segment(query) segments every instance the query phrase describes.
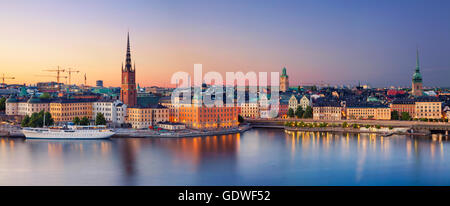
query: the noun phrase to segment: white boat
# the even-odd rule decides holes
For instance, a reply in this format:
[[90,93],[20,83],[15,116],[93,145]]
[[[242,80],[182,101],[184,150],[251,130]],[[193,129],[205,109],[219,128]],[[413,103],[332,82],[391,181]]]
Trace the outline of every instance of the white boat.
[[110,137],[116,133],[109,129],[104,126],[69,126],[67,127],[60,127],[38,128],[23,128],[22,131],[27,139],[105,139]]

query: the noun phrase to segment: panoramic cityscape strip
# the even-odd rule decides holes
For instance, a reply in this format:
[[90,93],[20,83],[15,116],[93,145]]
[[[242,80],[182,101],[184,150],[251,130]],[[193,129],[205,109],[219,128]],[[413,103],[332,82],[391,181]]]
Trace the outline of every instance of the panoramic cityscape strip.
[[282,68],[281,73],[275,72],[270,73],[270,85],[267,72],[253,73],[227,72],[226,80],[217,72],[208,72],[203,76],[201,63],[194,65],[194,86],[188,72],[177,72],[172,77],[171,82],[176,84],[176,88],[151,87],[141,88],[136,81],[136,66],[132,65],[130,39],[129,33],[127,39],[125,64],[121,67],[121,88],[103,87],[102,79],[97,81],[95,86],[70,84],[61,83],[61,78],[67,78],[71,82],[71,74],[81,72],[70,68],[59,68],[47,71],[55,73],[56,82],[40,82],[34,85],[5,84],[7,80],[15,77],[2,76],[1,103],[5,113],[1,116],[3,121],[2,132],[6,135],[24,135],[20,128],[49,126],[55,128],[70,123],[76,125],[102,125],[111,128],[132,128],[117,131],[116,135],[133,136],[133,130],[146,130],[138,135],[159,136],[193,136],[242,132],[257,124],[260,119],[267,126],[282,127],[288,130],[321,131],[341,131],[343,128],[353,132],[380,132],[384,134],[404,133],[425,135],[435,131],[448,135],[450,110],[450,90],[441,88],[424,90],[419,59],[419,50],[416,51],[416,64],[411,81],[411,88],[371,88],[366,85],[359,85],[352,88],[343,88],[327,86],[290,86],[287,68]]

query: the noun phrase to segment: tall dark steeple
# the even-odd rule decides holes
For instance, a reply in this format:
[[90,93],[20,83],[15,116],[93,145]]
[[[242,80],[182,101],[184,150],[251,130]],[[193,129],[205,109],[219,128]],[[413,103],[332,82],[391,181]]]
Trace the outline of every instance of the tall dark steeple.
[[132,67],[131,58],[130,41],[129,37],[129,33],[128,31],[127,38],[127,46],[126,57],[125,66],[124,70],[127,71],[132,71],[135,69]]
[[130,45],[129,34],[128,32],[127,39],[127,47],[126,56],[125,67],[122,63],[122,79],[121,94],[120,98],[122,102],[126,104],[130,107],[135,106],[137,103],[137,95],[135,77],[135,67],[132,67]]

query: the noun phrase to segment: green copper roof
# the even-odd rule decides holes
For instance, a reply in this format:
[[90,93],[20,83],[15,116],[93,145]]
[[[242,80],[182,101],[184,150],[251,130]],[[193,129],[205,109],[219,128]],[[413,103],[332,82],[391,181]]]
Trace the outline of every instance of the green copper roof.
[[419,52],[417,48],[416,57],[416,66],[415,73],[413,75],[412,81],[416,83],[421,82],[422,82],[422,77],[420,73],[419,55]]
[[281,78],[282,77],[288,77],[285,66],[282,70]]

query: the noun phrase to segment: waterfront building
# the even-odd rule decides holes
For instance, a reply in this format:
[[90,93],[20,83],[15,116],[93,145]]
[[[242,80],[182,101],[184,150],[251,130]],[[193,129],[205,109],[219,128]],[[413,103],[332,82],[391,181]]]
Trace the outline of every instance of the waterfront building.
[[128,33],[127,40],[127,48],[126,57],[125,68],[122,64],[121,92],[120,96],[120,100],[125,104],[132,107],[137,105],[137,95],[135,77],[135,64],[133,67],[131,61],[130,43],[129,39],[129,35]]
[[450,106],[448,105],[444,107],[443,111],[443,115],[446,119],[450,119]]
[[181,104],[178,106],[179,116],[179,122],[184,124],[188,127],[198,129],[228,128],[237,127],[239,123],[238,122],[239,107],[235,105],[230,107],[224,106],[219,106],[207,107],[203,105],[199,105],[194,103],[192,104]]
[[342,118],[342,111],[343,107],[336,101],[328,101],[330,102],[324,101],[320,101],[322,102],[318,102],[313,105],[313,119],[316,120],[341,120]]
[[127,112],[128,116],[126,121],[133,127],[131,128],[139,129],[148,128],[152,126],[156,126],[158,122],[165,122],[169,121],[169,109],[166,107],[159,104],[157,105],[139,106],[129,107],[127,108]]
[[31,116],[32,114],[33,113],[42,111],[47,112],[51,111],[50,110],[50,105],[51,99],[42,99],[33,95],[26,102],[26,107],[25,105],[26,110],[25,115],[27,115]]
[[414,118],[418,118],[418,119],[422,118],[433,119],[440,119],[442,116],[442,103],[438,98],[432,97],[428,97],[424,96],[416,99],[415,104],[415,113]]
[[419,53],[417,48],[416,59],[416,68],[412,78],[412,93],[410,93],[414,96],[422,96],[423,94],[423,89],[422,76],[420,72],[419,57]]
[[280,102],[278,109],[278,117],[285,118],[287,118],[287,116],[289,108],[289,100],[283,99],[281,99]]
[[96,100],[90,99],[58,99],[51,102],[50,105],[50,112],[55,122],[71,122],[76,117],[82,118],[86,117],[92,121],[93,102]]
[[245,118],[253,118],[251,119],[259,118],[260,114],[259,105],[257,102],[244,102],[246,103],[242,103],[239,105],[240,109],[240,115]]
[[406,112],[409,113],[410,116],[413,117],[415,116],[415,99],[395,99],[390,105],[391,111],[397,111],[400,116],[402,112]]
[[178,123],[166,121],[167,122],[161,122],[157,124],[157,126],[163,129],[174,131],[178,130],[182,130],[186,129],[186,126],[184,124],[180,123]]
[[176,107],[178,100],[179,102],[179,97],[177,97],[175,98],[177,102],[172,103],[171,98],[170,96],[164,96],[166,97],[161,97],[159,100],[159,104],[160,104],[168,108],[169,110],[169,121],[172,122],[178,122],[179,120],[179,112],[177,105]]
[[115,100],[103,99],[97,101],[93,103],[93,106],[92,119],[95,119],[98,113],[102,113],[104,116],[107,122],[112,126],[122,126],[125,122],[127,109],[127,105],[123,104],[120,100]]
[[346,106],[346,118],[350,120],[353,119],[365,119],[384,120],[390,120],[391,118],[391,109],[388,107],[384,105],[380,104],[351,104]]
[[17,116],[23,116],[27,115],[31,116],[32,113],[39,112],[43,110],[47,113],[49,111],[49,107],[50,99],[41,99],[37,97],[33,96],[31,96],[28,100],[24,98],[20,98],[12,97],[8,98],[6,102],[5,103],[5,113],[6,115]]
[[260,118],[268,118],[270,117],[269,114],[270,111],[269,98],[267,93],[260,93],[259,96],[259,102]]
[[5,102],[5,114],[11,116],[15,116],[19,115],[19,102],[23,102],[23,100],[21,100],[15,97],[16,96],[10,96]]
[[285,66],[282,70],[282,74],[280,76],[280,91],[282,92],[286,92],[288,90],[289,86],[289,81],[288,77]]

